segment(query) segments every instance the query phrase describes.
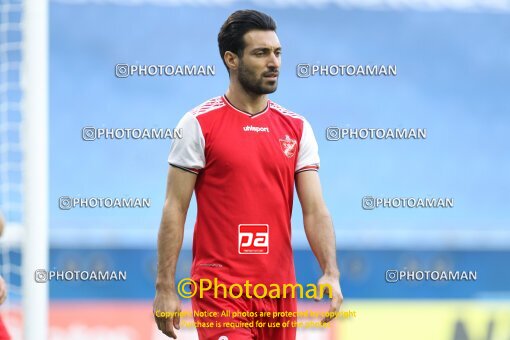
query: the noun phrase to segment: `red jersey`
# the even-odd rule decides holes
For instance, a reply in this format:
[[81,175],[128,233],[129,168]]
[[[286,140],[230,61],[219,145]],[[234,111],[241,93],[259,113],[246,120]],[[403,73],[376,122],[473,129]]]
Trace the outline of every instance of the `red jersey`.
[[236,108],[224,96],[211,99],[185,114],[178,124],[178,128],[182,128],[182,139],[174,139],[168,159],[170,165],[198,174],[195,191],[197,201],[197,217],[194,231],[192,275],[193,280],[218,278],[219,282],[229,284],[246,282],[272,284],[296,283],[291,242],[291,216],[292,212],[295,174],[302,171],[319,169],[318,147],[310,124],[301,116],[287,110],[275,103],[268,100],[266,109],[259,113],[251,115]]
[[5,327],[1,317],[0,318],[0,340],[10,340],[11,338],[8,332],[7,331],[6,327]]

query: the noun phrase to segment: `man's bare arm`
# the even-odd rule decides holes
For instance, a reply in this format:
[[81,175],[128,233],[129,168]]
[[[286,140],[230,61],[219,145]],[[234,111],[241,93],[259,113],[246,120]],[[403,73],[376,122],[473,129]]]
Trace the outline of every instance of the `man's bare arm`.
[[[337,263],[336,254],[336,243],[334,229],[330,215],[322,196],[322,192],[318,173],[315,171],[305,171],[296,174],[296,186],[299,199],[302,207],[305,232],[309,243],[313,252],[317,259],[324,275],[319,280],[318,285],[324,284],[328,284],[333,288],[330,312],[338,312],[343,299],[339,282],[340,274]],[[321,321],[326,322],[330,321],[335,317],[326,317]]]
[[181,311],[180,304],[180,300],[175,287],[175,275],[177,262],[182,245],[186,216],[194,188],[197,175],[178,168],[170,166],[168,174],[166,194],[161,223],[158,236],[158,266],[156,282],[156,295],[153,306],[157,325],[160,330],[166,335],[173,338],[177,338],[174,328],[179,329],[180,318],[178,316],[171,318],[162,318],[156,316],[157,312],[165,312],[178,313]]

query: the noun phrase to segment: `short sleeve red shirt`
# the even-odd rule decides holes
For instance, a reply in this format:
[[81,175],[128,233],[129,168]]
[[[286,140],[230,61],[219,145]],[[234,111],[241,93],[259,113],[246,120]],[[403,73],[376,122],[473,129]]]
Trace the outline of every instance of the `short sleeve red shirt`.
[[182,138],[173,140],[168,161],[171,165],[197,174],[195,193],[197,201],[197,215],[193,240],[192,278],[196,280],[203,278],[217,279],[224,284],[243,283],[248,280],[252,283],[295,283],[295,276],[291,240],[291,219],[294,191],[294,180],[297,172],[319,169],[318,147],[310,124],[302,117],[269,100],[265,111],[251,115],[236,108],[223,96],[208,100],[184,115],[177,127],[182,129]]

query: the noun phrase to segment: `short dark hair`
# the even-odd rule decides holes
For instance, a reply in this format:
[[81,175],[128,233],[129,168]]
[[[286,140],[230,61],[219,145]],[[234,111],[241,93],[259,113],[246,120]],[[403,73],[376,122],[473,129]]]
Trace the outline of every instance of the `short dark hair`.
[[229,71],[228,67],[225,62],[224,57],[226,51],[230,51],[240,56],[241,58],[245,47],[245,43],[243,38],[246,33],[252,30],[265,30],[276,31],[276,23],[269,15],[255,10],[238,10],[229,16],[222,26],[218,35],[218,43],[220,55],[223,62]]

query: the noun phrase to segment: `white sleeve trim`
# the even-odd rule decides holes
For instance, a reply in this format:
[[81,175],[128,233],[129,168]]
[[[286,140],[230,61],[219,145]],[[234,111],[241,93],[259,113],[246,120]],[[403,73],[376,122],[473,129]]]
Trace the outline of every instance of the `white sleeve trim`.
[[168,163],[180,167],[197,170],[204,168],[206,163],[205,156],[205,139],[200,124],[195,116],[188,111],[179,122],[177,126],[178,129],[182,129],[182,138],[173,140],[168,158]]
[[317,170],[320,165],[320,160],[318,152],[318,145],[314,135],[313,130],[311,126],[306,119],[303,119],[303,128],[296,165],[295,171],[298,172],[302,170]]

